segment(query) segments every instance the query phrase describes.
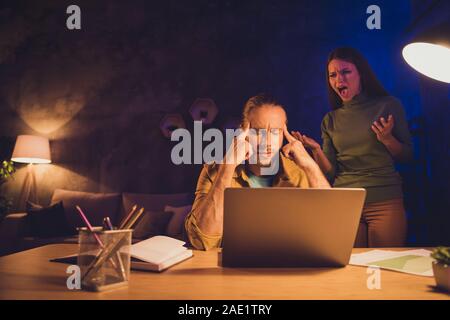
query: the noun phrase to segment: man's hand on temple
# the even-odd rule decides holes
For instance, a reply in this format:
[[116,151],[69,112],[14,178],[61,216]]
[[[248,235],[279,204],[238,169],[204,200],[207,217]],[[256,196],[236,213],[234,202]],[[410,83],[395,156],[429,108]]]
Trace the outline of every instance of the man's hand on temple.
[[285,156],[291,159],[301,168],[308,167],[316,163],[314,161],[306,150],[302,142],[291,135],[288,131],[286,126],[284,126],[283,130],[285,138],[289,143],[283,146],[282,150]]
[[232,144],[228,150],[225,157],[224,162],[225,164],[230,165],[234,168],[245,161],[249,159],[253,154],[253,149],[247,138],[248,138],[249,130],[250,126],[248,124],[238,136],[234,138]]
[[304,147],[302,142],[290,134],[288,130],[286,124],[283,129],[284,135],[288,142],[282,149],[285,156],[291,158],[300,168],[304,170],[307,176],[309,183],[312,188],[331,188],[329,183],[323,174],[321,170],[313,158],[309,154]]

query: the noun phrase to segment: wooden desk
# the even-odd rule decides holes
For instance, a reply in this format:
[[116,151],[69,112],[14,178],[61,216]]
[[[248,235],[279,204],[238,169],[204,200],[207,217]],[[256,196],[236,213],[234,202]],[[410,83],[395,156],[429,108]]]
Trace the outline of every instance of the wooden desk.
[[[0,258],[0,299],[450,299],[450,295],[434,290],[434,278],[411,275],[381,269],[381,290],[369,290],[366,284],[368,276],[365,267],[352,266],[336,269],[232,269],[218,267],[218,250],[204,252],[195,250],[194,257],[160,274],[156,273],[131,271],[129,287],[101,293],[67,290],[66,281],[68,275],[65,271],[68,265],[48,261],[52,258],[59,257],[77,252],[77,245],[57,244],[33,249]],[[354,249],[355,253],[370,250],[368,249]]]

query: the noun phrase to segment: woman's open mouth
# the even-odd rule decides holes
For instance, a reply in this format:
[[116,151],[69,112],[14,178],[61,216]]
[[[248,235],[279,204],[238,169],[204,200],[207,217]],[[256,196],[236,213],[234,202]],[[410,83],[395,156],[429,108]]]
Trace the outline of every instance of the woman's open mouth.
[[348,93],[348,87],[346,86],[339,86],[341,87],[337,87],[337,91],[338,90],[341,97],[347,97]]

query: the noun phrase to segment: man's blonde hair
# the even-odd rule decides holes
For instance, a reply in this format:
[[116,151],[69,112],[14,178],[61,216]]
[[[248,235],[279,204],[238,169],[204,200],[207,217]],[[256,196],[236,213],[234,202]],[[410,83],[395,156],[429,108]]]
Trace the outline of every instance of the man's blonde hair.
[[240,127],[245,128],[249,123],[249,118],[252,111],[256,109],[260,108],[264,106],[278,107],[282,109],[286,116],[286,124],[287,122],[287,117],[285,109],[283,105],[279,103],[271,96],[265,93],[261,93],[250,98],[246,102],[243,109],[241,122]]

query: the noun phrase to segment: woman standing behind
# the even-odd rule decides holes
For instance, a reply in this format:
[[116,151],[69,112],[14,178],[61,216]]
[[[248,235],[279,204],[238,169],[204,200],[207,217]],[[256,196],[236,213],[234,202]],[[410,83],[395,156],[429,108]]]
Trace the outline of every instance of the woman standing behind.
[[354,48],[337,48],[329,54],[327,66],[327,80],[328,94],[332,110],[325,115],[321,125],[323,148],[314,140],[295,131],[293,135],[311,149],[315,159],[323,171],[334,183],[334,187],[361,187],[366,189],[367,195],[355,243],[355,247],[391,247],[404,246],[406,237],[407,224],[403,205],[402,180],[394,166],[394,161],[406,161],[412,158],[412,145],[403,108],[399,100],[389,95],[377,79],[366,59]]

